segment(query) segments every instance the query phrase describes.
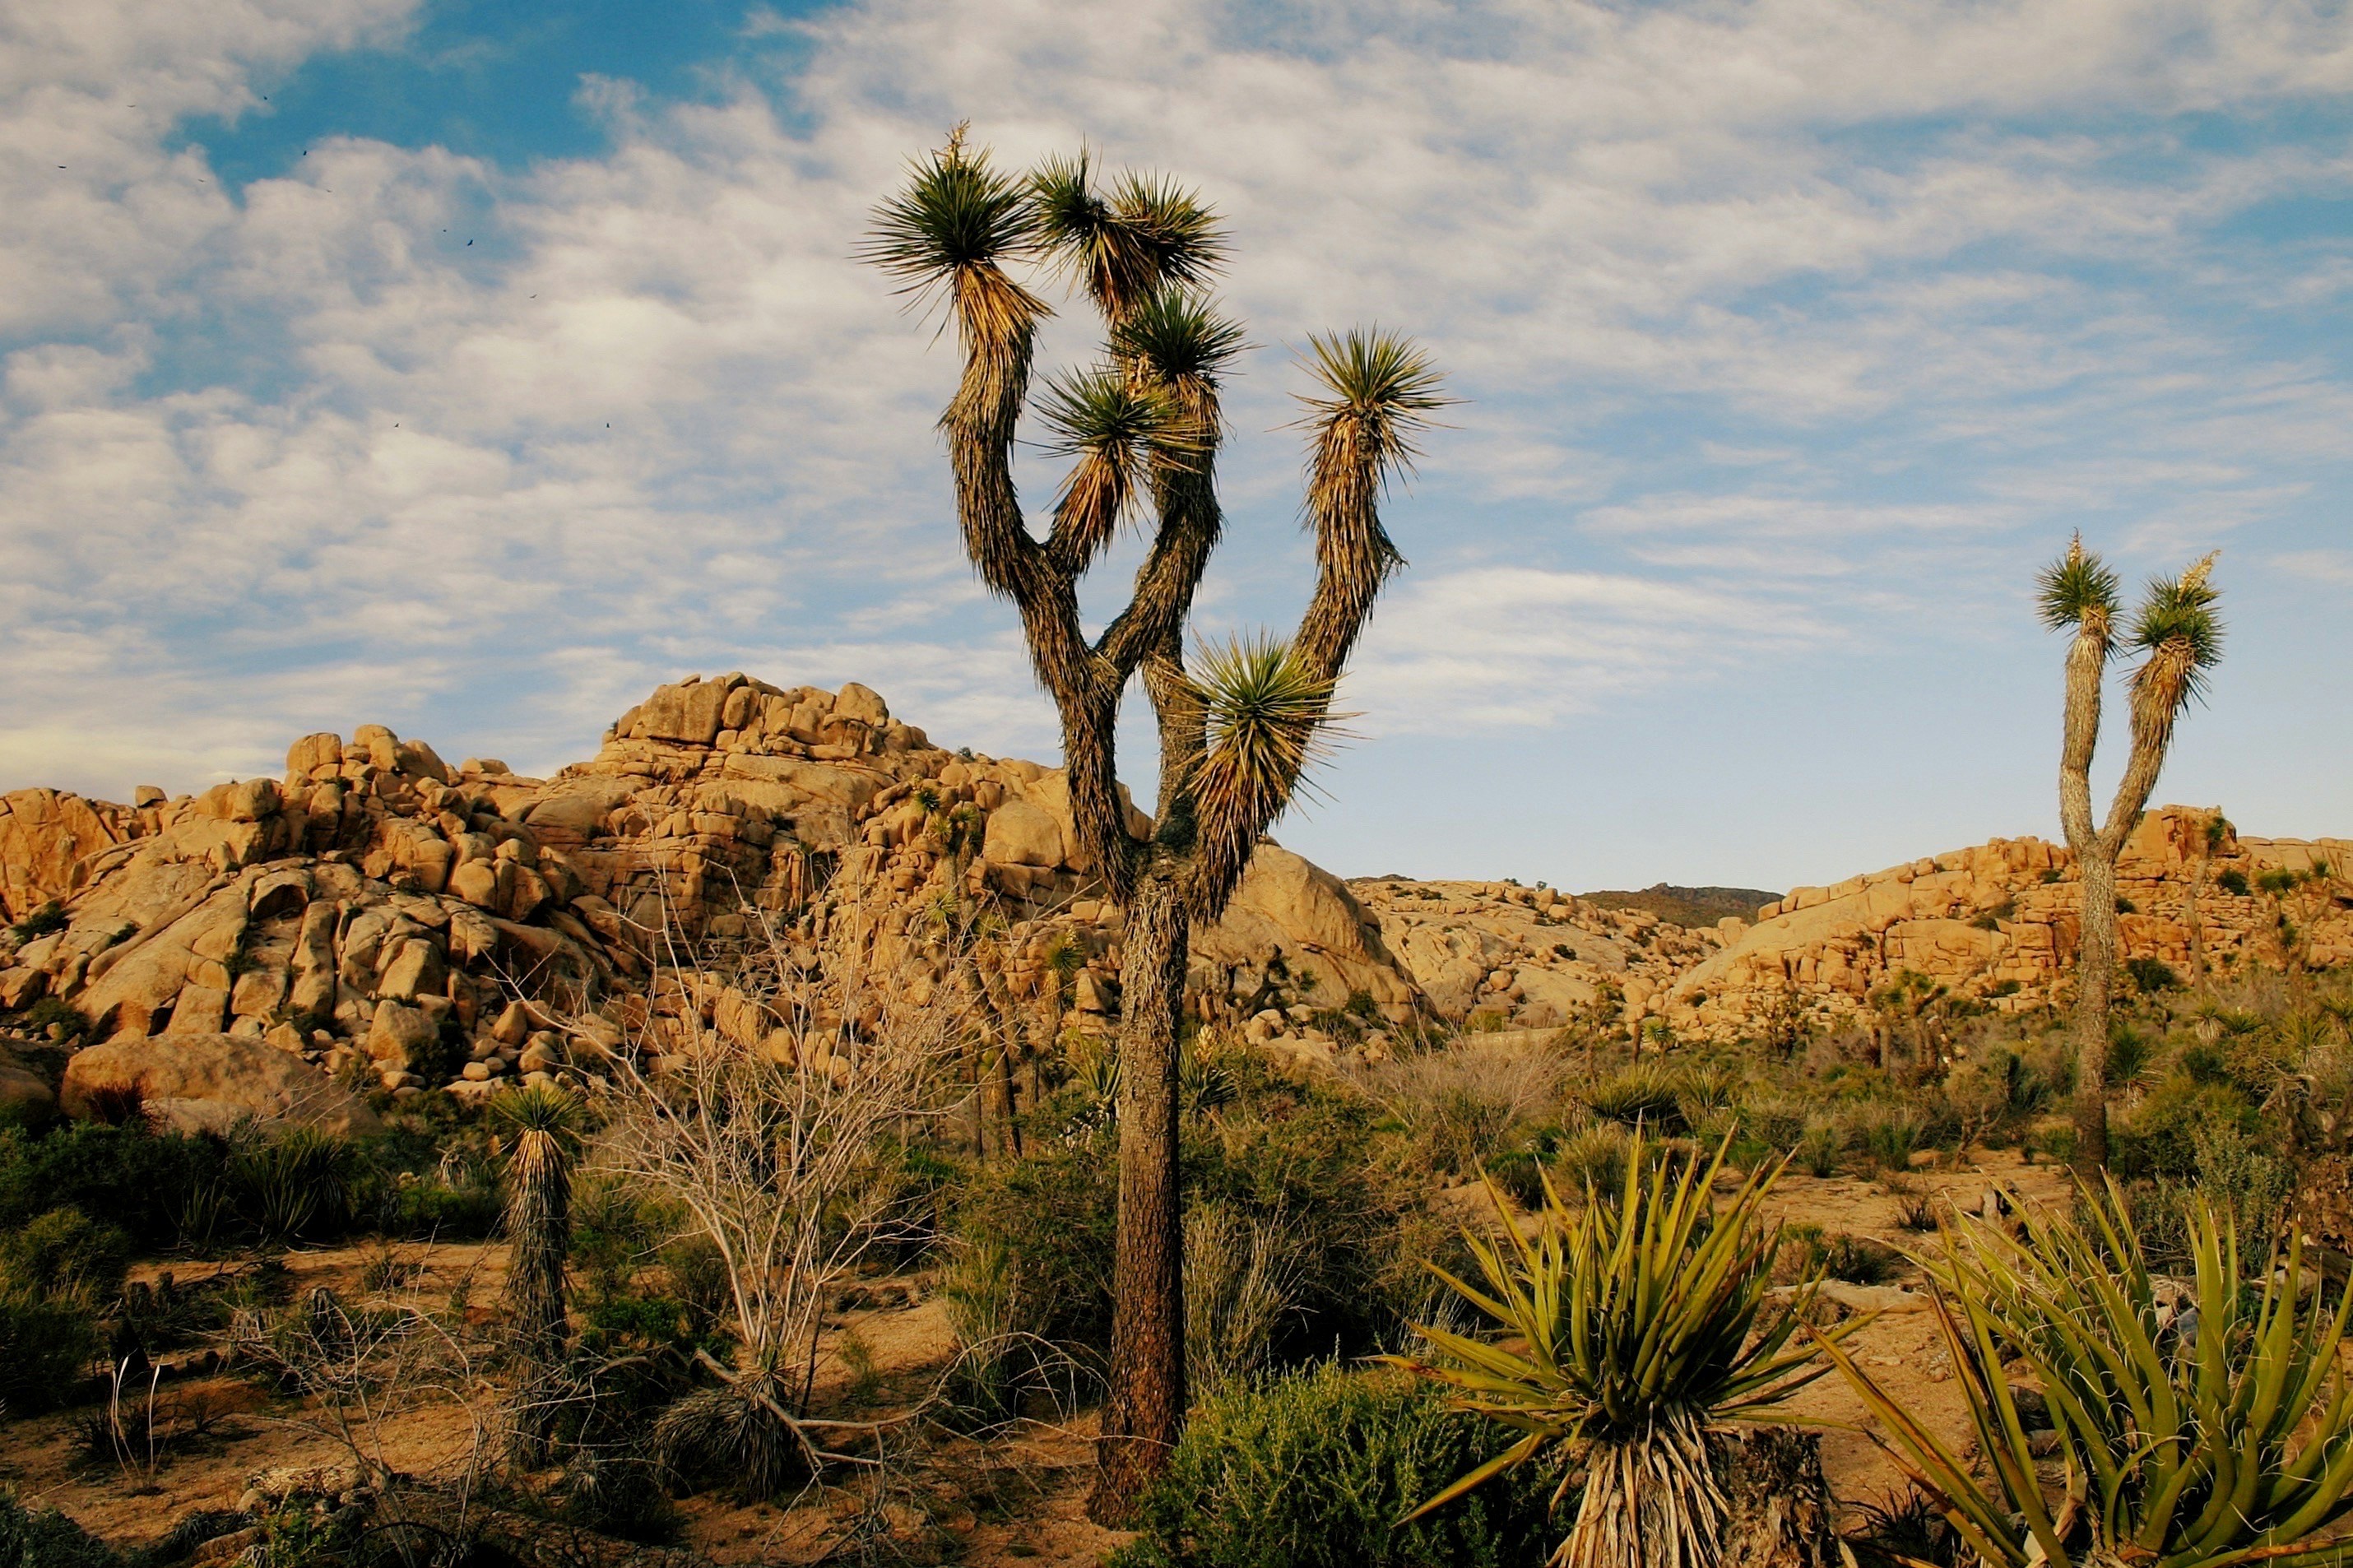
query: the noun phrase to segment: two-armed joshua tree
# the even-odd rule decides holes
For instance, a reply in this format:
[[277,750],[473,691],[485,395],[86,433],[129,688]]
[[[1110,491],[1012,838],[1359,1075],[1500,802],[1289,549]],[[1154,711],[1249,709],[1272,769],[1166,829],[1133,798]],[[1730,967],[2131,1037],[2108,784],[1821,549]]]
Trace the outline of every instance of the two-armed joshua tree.
[[[2075,1025],[2078,1054],[2078,1095],[2075,1114],[2077,1164],[2085,1170],[2105,1165],[2107,1155],[2106,1075],[2110,1002],[2120,944],[2116,868],[2119,850],[2142,816],[2184,708],[2202,692],[2206,672],[2220,659],[2222,627],[2208,577],[2218,552],[2195,563],[2177,578],[2152,580],[2127,631],[2119,626],[2118,579],[2076,536],[2067,554],[2044,571],[2039,580],[2039,610],[2047,627],[2075,630],[2066,662],[2064,721],[2059,791],[2063,828],[2082,881]],[[2098,742],[2105,677],[2120,636],[2144,658],[2129,679],[2131,751],[2105,823],[2094,827],[2088,774]]]
[[[957,131],[880,207],[866,254],[919,302],[944,304],[963,351],[962,380],[943,417],[964,543],[984,583],[1018,607],[1037,678],[1058,706],[1075,832],[1125,912],[1120,1032],[1120,1172],[1113,1362],[1093,1511],[1106,1521],[1124,1518],[1176,1437],[1186,1407],[1176,1144],[1178,1027],[1191,923],[1219,917],[1264,830],[1290,802],[1329,721],[1334,686],[1386,580],[1403,562],[1382,526],[1377,504],[1428,411],[1441,404],[1437,374],[1421,352],[1378,331],[1311,339],[1306,517],[1316,537],[1317,585],[1293,637],[1235,643],[1187,667],[1185,642],[1191,604],[1223,528],[1214,466],[1225,436],[1219,381],[1244,340],[1205,293],[1226,255],[1217,216],[1193,195],[1158,177],[1128,174],[1098,188],[1086,157],[1050,160],[1025,178],[999,173]],[[1101,317],[1106,338],[1096,365],[1044,382],[1036,408],[1059,454],[1073,458],[1042,539],[1027,526],[1011,472],[1012,444],[1031,393],[1037,331],[1050,308],[1007,268],[1050,268],[1082,289]],[[1157,807],[1148,837],[1128,833],[1117,790],[1113,730],[1124,690],[1140,678],[1154,707],[1161,749]],[[1149,540],[1130,601],[1091,641],[1082,629],[1077,584],[1133,517]]]

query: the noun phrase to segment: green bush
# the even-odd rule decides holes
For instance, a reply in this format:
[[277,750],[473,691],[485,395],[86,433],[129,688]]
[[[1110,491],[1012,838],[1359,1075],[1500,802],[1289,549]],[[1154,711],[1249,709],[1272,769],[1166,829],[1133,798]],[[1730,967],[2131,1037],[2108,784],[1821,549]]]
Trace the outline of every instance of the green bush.
[[114,1550],[53,1508],[36,1512],[25,1509],[11,1490],[0,1487],[0,1568],[121,1568],[124,1559]]
[[91,1221],[79,1208],[67,1207],[50,1210],[13,1233],[0,1237],[0,1280],[17,1289],[37,1292],[86,1291],[98,1300],[110,1300],[120,1293],[132,1255],[132,1239],[118,1227]]
[[2179,988],[2180,982],[2175,971],[2161,960],[2148,956],[2138,956],[2126,961],[2126,969],[2141,994],[2147,994]]
[[219,1139],[153,1132],[141,1123],[111,1127],[91,1122],[59,1122],[37,1132],[20,1128],[0,1129],[0,1230],[20,1227],[40,1214],[66,1206],[105,1216],[143,1247],[160,1247],[178,1242],[182,1215],[190,1195],[207,1182],[218,1182],[227,1163],[227,1147]]
[[[9,1414],[27,1414],[53,1408],[71,1398],[92,1370],[103,1344],[96,1310],[86,1291],[49,1292],[12,1286],[0,1287],[0,1403]],[[0,1568],[12,1564],[4,1549],[0,1550]],[[5,1523],[0,1523],[0,1542],[5,1539]]]
[[1014,1162],[984,1169],[958,1203],[950,1221],[958,1237],[969,1247],[1001,1249],[1014,1276],[1008,1319],[1011,1329],[1053,1342],[1108,1349],[1111,1316],[1111,1283],[1117,1173],[1110,1136],[1101,1134],[1080,1144],[1050,1144]]
[[[2123,1178],[2147,1176],[2182,1180],[2199,1175],[2200,1141],[2221,1129],[2253,1137],[2260,1131],[2260,1117],[2253,1103],[2232,1083],[2203,1079],[2189,1069],[2173,1074],[2148,1093],[2111,1151],[2111,1164]],[[2189,1068],[2191,1053],[2185,1053],[2184,1068]]]
[[241,1140],[231,1153],[229,1173],[240,1215],[269,1243],[337,1239],[349,1228],[351,1215],[351,1191],[357,1161],[349,1142],[310,1126],[298,1126],[275,1135]]
[[1641,1125],[1653,1132],[1678,1132],[1684,1130],[1682,1109],[1683,1084],[1677,1074],[1645,1062],[1629,1067],[1582,1089],[1579,1096],[1597,1117],[1630,1126]]
[[1210,1398],[1194,1413],[1162,1479],[1143,1500],[1141,1538],[1109,1559],[1115,1568],[1480,1568],[1539,1562],[1550,1547],[1547,1500],[1556,1479],[1527,1469],[1407,1526],[1398,1520],[1503,1447],[1496,1427],[1473,1415],[1449,1411],[1439,1393],[1390,1374],[1355,1372],[1329,1363]]

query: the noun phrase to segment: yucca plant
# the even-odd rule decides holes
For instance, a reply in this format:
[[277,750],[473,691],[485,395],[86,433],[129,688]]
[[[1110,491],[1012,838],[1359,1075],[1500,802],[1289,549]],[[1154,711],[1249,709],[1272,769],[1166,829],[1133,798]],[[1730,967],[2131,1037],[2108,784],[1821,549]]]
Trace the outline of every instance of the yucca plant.
[[[2008,1568],[2104,1568],[2143,1563],[2173,1568],[2353,1561],[2353,1543],[2326,1540],[2353,1510],[2353,1396],[2337,1359],[2353,1294],[2327,1305],[2293,1231],[2258,1279],[2242,1275],[2234,1226],[2200,1198],[2188,1215],[2194,1281],[2184,1298],[2150,1272],[2120,1189],[2111,1181],[2080,1205],[2089,1221],[2026,1209],[2021,1238],[1978,1221],[1947,1233],[1941,1258],[1928,1262],[1936,1321],[1968,1401],[1980,1470],[1833,1342],[1824,1349],[1887,1430],[1882,1443],[1984,1563]],[[2021,1376],[2040,1387],[2058,1438],[2061,1476],[2054,1488],[2040,1473],[2012,1385]]]
[[[2076,1159],[2084,1169],[2105,1165],[2107,1142],[2106,1079],[2110,1005],[2119,952],[2116,864],[2124,843],[2139,821],[2166,759],[2179,715],[2204,689],[2208,671],[2221,658],[2222,629],[2209,576],[2217,555],[2210,553],[2175,578],[2151,581],[2129,628],[2123,626],[2117,576],[2084,546],[2081,537],[2038,580],[2038,610],[2047,627],[2074,632],[2066,660],[2060,801],[2063,829],[2081,875],[2081,932],[2073,1012],[2078,1051]],[[2094,826],[2088,774],[2099,740],[2104,680],[2119,637],[2146,657],[2129,678],[2130,752],[2105,822]]]
[[512,1447],[526,1462],[543,1458],[557,1411],[557,1385],[570,1341],[566,1271],[569,1247],[571,1174],[579,1146],[582,1107],[565,1089],[543,1085],[501,1094],[490,1107],[508,1135],[506,1228],[511,1249],[503,1292],[509,1340],[517,1368],[511,1424]]
[[[1432,363],[1409,342],[1377,330],[1310,336],[1303,365],[1315,387],[1303,398],[1310,441],[1304,511],[1316,540],[1317,585],[1294,635],[1239,643],[1187,668],[1187,631],[1197,592],[1225,527],[1215,468],[1226,437],[1220,383],[1246,343],[1208,294],[1228,255],[1221,222],[1206,201],[1162,177],[1131,174],[1100,181],[1087,155],[1050,159],[1025,177],[999,172],[959,128],[878,207],[865,253],[916,305],[944,307],[963,353],[962,377],[942,416],[965,550],[985,584],[1018,607],[1034,672],[1059,709],[1073,827],[1082,848],[1127,913],[1121,979],[1121,1171],[1113,1358],[1093,1515],[1118,1523],[1171,1451],[1185,1409],[1177,1131],[1179,1013],[1191,925],[1219,919],[1267,827],[1291,803],[1329,726],[1331,693],[1386,582],[1403,563],[1379,516],[1387,485],[1411,462],[1415,437],[1444,398]],[[1038,268],[1084,295],[1104,329],[1095,363],[1032,387],[1039,328],[1051,308],[1011,272]],[[1155,710],[1161,785],[1149,836],[1132,835],[1117,789],[1116,743],[1123,695],[1139,680]],[[1023,415],[1041,416],[1052,452],[1071,460],[1043,538],[1030,530],[1010,463]],[[1091,640],[1080,616],[1080,583],[1131,522],[1148,536],[1132,596]]]
[[1493,1237],[1466,1237],[1483,1285],[1438,1271],[1452,1292],[1497,1325],[1501,1339],[1475,1338],[1429,1326],[1419,1331],[1438,1359],[1398,1363],[1456,1390],[1452,1403],[1524,1434],[1516,1443],[1430,1499],[1417,1514],[1441,1507],[1498,1475],[1547,1457],[1562,1464],[1555,1506],[1582,1483],[1574,1524],[1550,1558],[1560,1568],[1640,1568],[1655,1563],[1703,1568],[1718,1561],[1730,1507],[1718,1478],[1723,1432],[1731,1423],[1785,1424],[1784,1402],[1829,1370],[1819,1346],[1839,1342],[1862,1321],[1853,1319],[1810,1342],[1795,1337],[1820,1278],[1810,1275],[1792,1296],[1768,1310],[1767,1293],[1783,1235],[1760,1215],[1778,1167],[1751,1174],[1720,1209],[1712,1195],[1728,1151],[1649,1161],[1636,1139],[1616,1203],[1589,1189],[1582,1207],[1569,1206],[1550,1182],[1535,1237],[1523,1236],[1496,1192],[1500,1225]]

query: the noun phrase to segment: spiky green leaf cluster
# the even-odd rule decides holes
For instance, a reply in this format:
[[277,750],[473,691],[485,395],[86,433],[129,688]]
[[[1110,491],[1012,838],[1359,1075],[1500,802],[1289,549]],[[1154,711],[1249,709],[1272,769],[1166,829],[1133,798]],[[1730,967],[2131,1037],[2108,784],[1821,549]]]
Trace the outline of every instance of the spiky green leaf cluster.
[[[2090,1224],[2029,1209],[2022,1238],[1975,1221],[1946,1236],[1943,1258],[1930,1266],[1940,1330],[1968,1401],[1978,1449],[1992,1482],[1835,1344],[1828,1352],[1889,1432],[1889,1449],[1986,1563],[2082,1568],[2124,1563],[2213,1568],[2251,1562],[2345,1563],[2353,1551],[2319,1541],[2353,1513],[2353,1396],[2337,1360],[2353,1295],[2327,1305],[2294,1235],[2259,1282],[2242,1276],[2235,1229],[2201,1199],[2189,1219],[2195,1279],[2186,1305],[2167,1302],[2147,1267],[2120,1189],[2084,1195]],[[2065,1477],[2055,1502],[2047,1493],[2012,1385],[2021,1379],[2041,1387],[2059,1441]]]
[[[1439,1361],[1400,1363],[1458,1391],[1456,1404],[1524,1433],[1518,1442],[1431,1500],[1424,1512],[1552,1448],[1571,1452],[1645,1443],[1653,1433],[1734,1421],[1773,1422],[1783,1401],[1830,1369],[1812,1344],[1792,1343],[1818,1277],[1776,1312],[1765,1307],[1782,1234],[1759,1215],[1778,1168],[1753,1173],[1719,1211],[1711,1194],[1726,1156],[1650,1159],[1638,1135],[1617,1194],[1588,1192],[1581,1207],[1566,1204],[1547,1175],[1540,1229],[1533,1239],[1521,1234],[1500,1191],[1489,1183],[1501,1223],[1493,1238],[1467,1237],[1484,1286],[1439,1271],[1449,1288],[1503,1331],[1499,1341],[1421,1328]],[[1862,1321],[1831,1331],[1835,1342]]]
[[2189,670],[2190,693],[2194,695],[2201,683],[2199,673],[2220,662],[2224,627],[2217,610],[2220,595],[2208,580],[2214,556],[2211,554],[2176,578],[2154,578],[2149,584],[2135,618],[2131,637],[2133,647],[2151,654],[2175,647]]
[[1226,244],[1215,213],[1192,193],[1162,177],[1128,173],[1116,181],[1107,195],[1095,190],[1090,156],[1083,151],[1074,157],[1051,157],[1029,177],[1029,189],[1035,231],[1041,248],[1072,281],[1083,287],[1111,321],[1117,324],[1165,287],[1196,289],[1205,285],[1223,263]]
[[2078,626],[2095,616],[2103,624],[2114,617],[2119,607],[2119,579],[2096,554],[2084,550],[2079,534],[2067,553],[2040,574],[2037,584],[2037,610],[2045,626],[2052,630]]
[[1417,453],[1414,439],[1429,424],[1424,416],[1454,401],[1441,391],[1442,378],[1429,353],[1413,342],[1375,327],[1331,334],[1311,333],[1305,367],[1324,390],[1324,396],[1306,395],[1303,399],[1321,421],[1349,423],[1373,462],[1386,469],[1409,466]]
[[1283,640],[1264,634],[1233,639],[1205,650],[1191,679],[1205,712],[1207,745],[1196,766],[1191,791],[1203,814],[1230,820],[1270,822],[1289,805],[1310,768],[1329,751],[1333,683],[1318,678]]
[[1151,379],[1174,384],[1198,380],[1214,383],[1246,345],[1241,325],[1215,310],[1204,298],[1189,289],[1172,286],[1157,289],[1113,329],[1109,343],[1115,358],[1135,365]]
[[912,163],[907,185],[878,205],[871,228],[859,257],[899,279],[905,291],[925,296],[967,268],[1024,258],[1035,253],[1039,240],[1039,218],[1028,184],[991,169],[987,154],[965,149],[959,134],[946,145]]

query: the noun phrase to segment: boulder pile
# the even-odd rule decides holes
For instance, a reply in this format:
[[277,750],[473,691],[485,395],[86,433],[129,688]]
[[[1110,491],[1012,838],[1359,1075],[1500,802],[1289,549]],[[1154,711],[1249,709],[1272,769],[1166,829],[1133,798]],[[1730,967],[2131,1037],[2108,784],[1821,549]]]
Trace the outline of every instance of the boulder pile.
[[[865,686],[784,688],[733,674],[663,686],[611,726],[596,756],[541,780],[485,758],[448,765],[430,745],[375,725],[296,741],[281,777],[233,781],[176,798],[143,786],[126,805],[34,788],[0,798],[0,1031],[48,1037],[0,1045],[0,1100],[52,1098],[84,1114],[132,1095],[188,1126],[246,1114],[362,1125],[369,1111],[353,1088],[485,1095],[503,1084],[591,1077],[678,1022],[739,1033],[762,1027],[760,1000],[723,979],[731,958],[854,934],[877,961],[947,984],[977,983],[1043,1044],[1116,1017],[1124,921],[1076,839],[1064,775],[1037,763],[942,749]],[[1884,986],[1906,974],[2000,1009],[2063,1002],[2076,945],[2077,882],[2065,850],[2032,838],[1997,841],[1813,889],[1702,929],[1516,883],[1338,879],[1271,842],[1261,843],[1223,921],[1194,935],[1187,1010],[1306,1059],[1388,1050],[1399,1033],[1439,1027],[1640,1030],[1655,1019],[1681,1038],[1729,1039],[1867,1016]],[[2353,963],[2353,843],[2242,838],[2207,811],[2168,805],[2145,819],[2119,862],[2125,955],[2186,970]],[[944,933],[983,913],[988,940],[959,957]]]
[[[939,749],[866,687],[784,689],[733,674],[663,687],[616,721],[596,758],[537,780],[480,758],[450,768],[430,746],[374,725],[296,741],[282,778],[237,781],[175,799],[144,787],[127,806],[39,789],[0,796],[0,900],[13,927],[0,941],[0,1012],[35,1018],[44,999],[70,1006],[94,1046],[73,1058],[62,1089],[70,1110],[112,1087],[174,1106],[252,1072],[257,1043],[324,1078],[371,1079],[400,1096],[440,1086],[462,1094],[595,1072],[649,1020],[695,1008],[704,1025],[756,1009],[705,975],[706,960],[763,942],[813,941],[849,920],[886,963],[914,956],[945,978],[938,917],[943,905],[987,906],[998,936],[987,945],[987,983],[1001,995],[1054,1014],[1049,1028],[1101,1029],[1116,1012],[1122,919],[1076,842],[1063,774],[1035,763]],[[1328,1006],[1360,995],[1376,1027],[1420,1018],[1425,1003],[1344,883],[1270,843],[1261,847],[1224,925],[1197,937],[1191,1007],[1199,1016],[1237,1022],[1316,984]],[[295,1115],[298,1096],[259,1087],[240,1103],[255,1113]],[[308,1110],[351,1121],[351,1105],[322,1101]]]
[[[2029,837],[1997,840],[1819,887],[1800,888],[1760,910],[1754,926],[1725,921],[1724,950],[1682,973],[1655,1007],[1678,1036],[1728,1039],[1795,1025],[1831,1026],[1866,1016],[1883,986],[1907,973],[2000,1011],[2063,1005],[2071,994],[2082,893],[2073,856],[2064,847]],[[2117,868],[2121,959],[2151,961],[2186,980],[2199,963],[2220,975],[2259,968],[2326,968],[2353,960],[2353,840],[2263,839],[2238,835],[2217,809],[2168,805],[2147,813],[2120,852]]]

